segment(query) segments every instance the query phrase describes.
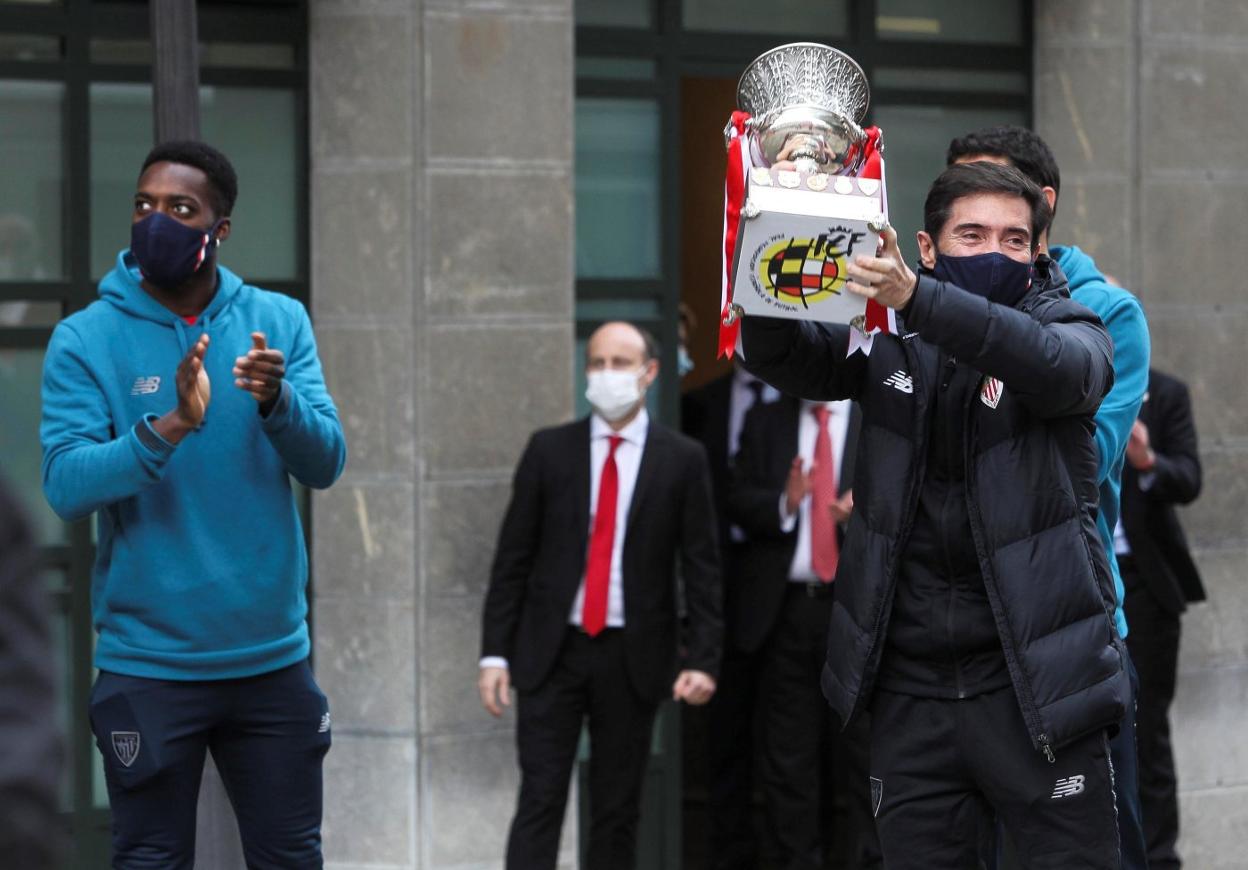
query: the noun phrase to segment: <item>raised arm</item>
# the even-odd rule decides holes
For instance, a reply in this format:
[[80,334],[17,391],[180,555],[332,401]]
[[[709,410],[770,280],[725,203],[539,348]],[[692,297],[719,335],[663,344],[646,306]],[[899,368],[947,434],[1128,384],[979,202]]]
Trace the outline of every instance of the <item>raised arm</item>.
[[1036,416],[1050,418],[1095,412],[1113,382],[1113,345],[1100,319],[1085,307],[1055,292],[1043,295],[1030,314],[999,304],[927,275],[920,275],[905,314],[906,327],[917,330],[924,340],[937,345],[962,361],[1003,381],[1010,392]]
[[43,449],[42,474],[45,495],[53,510],[64,520],[80,519],[107,505],[135,495],[160,480],[176,446],[156,433],[157,418],[151,414],[120,432],[114,432],[114,424],[104,391],[91,371],[82,340],[71,325],[61,324],[55,329],[45,356],[42,390],[41,440]]
[[285,360],[285,373],[274,405],[261,420],[262,429],[282,458],[289,473],[305,486],[321,489],[329,487],[340,476],[346,461],[345,439],[334,403],[326,387],[311,324],[303,307],[297,306],[298,323],[293,341]]

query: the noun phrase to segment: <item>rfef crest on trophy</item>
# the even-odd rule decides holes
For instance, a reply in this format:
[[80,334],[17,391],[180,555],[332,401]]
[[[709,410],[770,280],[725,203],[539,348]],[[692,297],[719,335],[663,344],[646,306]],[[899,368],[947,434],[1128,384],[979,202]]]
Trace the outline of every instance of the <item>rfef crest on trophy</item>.
[[730,157],[726,183],[724,310],[728,328],[740,313],[841,323],[862,322],[867,301],[844,291],[847,260],[858,253],[874,254],[887,211],[880,132],[860,127],[870,100],[866,77],[854,59],[832,47],[814,43],[793,43],[770,50],[753,61],[742,74],[737,91],[738,109],[724,132]]

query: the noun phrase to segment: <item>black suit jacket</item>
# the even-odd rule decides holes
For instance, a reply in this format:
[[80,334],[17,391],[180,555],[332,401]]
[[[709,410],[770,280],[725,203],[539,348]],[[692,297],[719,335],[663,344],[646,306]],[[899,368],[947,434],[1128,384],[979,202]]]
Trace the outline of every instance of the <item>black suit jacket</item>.
[[[628,515],[622,559],[626,662],[631,681],[641,697],[657,702],[668,695],[678,666],[718,674],[723,630],[717,536],[705,450],[698,443],[651,420]],[[571,609],[584,574],[589,532],[591,473],[589,418],[538,432],[530,440],[515,474],[512,497],[501,528],[484,610],[482,655],[508,658],[513,685],[521,692],[534,690],[546,680],[565,640]],[[688,614],[683,663],[679,654],[682,609]]]
[[[726,617],[730,636],[739,648],[749,653],[760,648],[772,631],[780,613],[797,539],[797,529],[787,532],[781,530],[779,506],[793,458],[798,455],[802,402],[787,396],[774,403],[754,407],[746,416],[732,475],[728,504],[729,519],[744,529],[749,539],[737,552],[737,564],[730,575],[735,585]],[[852,404],[846,442],[841,450],[838,492],[843,493],[852,486],[860,417],[857,406]]]
[[1194,500],[1201,490],[1201,466],[1197,449],[1197,438],[1188,390],[1183,381],[1150,368],[1147,399],[1141,409],[1140,418],[1148,428],[1151,445],[1156,455],[1152,484],[1146,491],[1140,488],[1140,474],[1128,462],[1124,465],[1121,500],[1122,523],[1141,579],[1160,604],[1173,613],[1181,613],[1189,602],[1205,600],[1205,591],[1174,507]]
[[681,396],[681,426],[684,433],[702,443],[708,455],[714,501],[718,515],[720,544],[726,547],[730,545],[729,525],[725,508],[730,478],[729,433],[733,379],[733,372],[729,373]]

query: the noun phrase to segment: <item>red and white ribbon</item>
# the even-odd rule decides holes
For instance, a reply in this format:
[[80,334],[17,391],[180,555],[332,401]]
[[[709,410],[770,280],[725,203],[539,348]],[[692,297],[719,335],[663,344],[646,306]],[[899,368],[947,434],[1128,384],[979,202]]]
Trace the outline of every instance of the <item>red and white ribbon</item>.
[[[867,303],[863,330],[851,329],[847,357],[860,350],[869,357],[876,333],[897,334],[896,312],[869,298]],[[872,178],[880,180],[880,197],[882,214],[888,218],[888,204],[885,167],[882,152],[882,132],[876,125],[865,129],[864,157],[857,175],[861,178]]]
[[721,287],[721,306],[718,357],[732,357],[736,350],[740,328],[740,318],[732,310],[732,271],[740,221],[740,213],[745,200],[746,182],[751,164],[747,139],[745,135],[746,123],[751,117],[748,113],[735,110],[725,131],[729,137],[725,189],[723,244],[723,261]]

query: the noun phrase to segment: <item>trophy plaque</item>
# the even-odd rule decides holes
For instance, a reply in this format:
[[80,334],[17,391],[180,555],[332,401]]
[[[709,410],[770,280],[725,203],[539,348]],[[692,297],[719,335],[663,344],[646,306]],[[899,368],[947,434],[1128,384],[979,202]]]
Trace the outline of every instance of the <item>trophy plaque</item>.
[[729,282],[732,307],[736,313],[850,324],[865,314],[866,299],[844,291],[847,262],[856,254],[874,255],[886,212],[878,130],[869,135],[860,126],[869,104],[869,88],[861,68],[846,54],[828,46],[812,43],[793,43],[770,50],[753,61],[742,74],[737,91],[738,107],[749,119],[725,130],[731,160],[741,160],[742,196]]

